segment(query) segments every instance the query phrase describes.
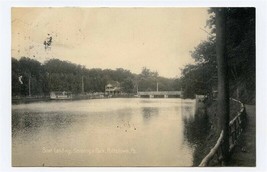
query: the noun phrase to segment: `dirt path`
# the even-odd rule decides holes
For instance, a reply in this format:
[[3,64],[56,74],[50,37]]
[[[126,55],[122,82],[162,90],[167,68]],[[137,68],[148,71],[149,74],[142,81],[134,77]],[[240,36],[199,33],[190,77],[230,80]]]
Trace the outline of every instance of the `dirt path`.
[[238,143],[232,154],[229,166],[236,166],[255,167],[256,165],[256,110],[255,105],[246,105],[247,119],[247,124],[245,129],[242,134]]

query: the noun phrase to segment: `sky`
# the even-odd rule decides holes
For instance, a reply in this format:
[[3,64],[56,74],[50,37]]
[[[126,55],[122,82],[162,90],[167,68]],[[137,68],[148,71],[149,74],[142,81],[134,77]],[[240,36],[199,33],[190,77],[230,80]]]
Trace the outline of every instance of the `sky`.
[[[207,8],[76,8],[65,7],[61,8],[27,8],[17,7],[12,9],[12,56],[18,59],[23,56],[35,59],[43,63],[47,60],[54,58],[67,61],[85,66],[87,68],[95,68],[110,69],[123,68],[129,70],[134,73],[140,73],[143,67],[147,67],[152,71],[157,71],[159,75],[170,78],[179,77],[182,68],[186,65],[195,62],[189,54],[200,42],[207,39],[208,34],[201,29],[209,30],[205,28],[208,17]],[[44,42],[51,35],[52,41],[50,48],[45,49]]]

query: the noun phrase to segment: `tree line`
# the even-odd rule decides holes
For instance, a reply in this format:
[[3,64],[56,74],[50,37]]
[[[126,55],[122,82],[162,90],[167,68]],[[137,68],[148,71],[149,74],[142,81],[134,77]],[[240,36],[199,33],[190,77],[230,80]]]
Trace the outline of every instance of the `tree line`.
[[[251,102],[255,101],[255,64],[256,60],[255,45],[255,8],[225,8],[226,16],[226,20],[225,24],[226,30],[226,54],[228,61],[228,68],[227,75],[229,79],[230,89],[230,95],[233,97],[237,97],[245,102]],[[195,94],[205,94],[209,95],[217,86],[217,73],[216,50],[216,38],[215,15],[214,16],[215,8],[210,8],[208,12],[210,16],[207,22],[207,26],[211,31],[207,40],[202,42],[197,46],[194,49],[190,54],[196,63],[185,66],[182,70],[181,83],[184,90],[184,96],[189,97],[194,97]]]
[[[184,90],[184,98],[194,98],[195,94],[201,94],[210,95],[217,86],[217,75],[216,48],[216,33],[214,8],[209,8],[210,17],[207,21],[207,26],[211,31],[207,40],[203,41],[190,52],[195,63],[186,65],[181,71],[181,77],[174,79],[166,78],[159,76],[157,72],[154,72],[144,67],[140,74],[135,74],[125,69],[119,68],[115,70],[107,69],[97,69],[99,68],[88,69],[81,65],[74,64],[70,62],[53,59],[49,60],[42,64],[36,60],[25,57],[18,59],[12,58],[12,96],[16,95],[25,96],[29,94],[29,86],[31,86],[31,95],[47,95],[51,91],[70,91],[77,94],[82,92],[81,84],[83,76],[84,82],[84,92],[104,92],[106,84],[113,81],[119,81],[124,93],[135,93],[137,90],[142,91],[155,91],[158,83],[160,91]],[[230,93],[232,97],[237,97],[244,102],[251,102],[255,101],[255,60],[256,56],[255,49],[255,8],[226,8],[226,50],[226,54],[229,63],[228,76],[230,83]],[[23,83],[22,85],[18,79],[20,76]]]
[[104,92],[107,84],[115,81],[119,82],[123,92],[126,93],[136,93],[137,89],[140,91],[155,91],[158,82],[160,92],[161,91],[180,90],[180,85],[179,79],[172,79],[159,76],[157,72],[154,72],[144,66],[140,74],[135,74],[123,68],[118,68],[115,70],[94,68],[88,69],[84,66],[75,64],[70,62],[57,59],[52,59],[45,62],[43,64],[36,60],[26,57],[22,57],[19,59],[12,58],[12,96],[28,96],[29,94],[32,96],[43,96],[48,95],[52,91],[69,91],[74,94],[78,94],[82,93],[82,81],[84,84],[84,91],[88,93],[100,92]]

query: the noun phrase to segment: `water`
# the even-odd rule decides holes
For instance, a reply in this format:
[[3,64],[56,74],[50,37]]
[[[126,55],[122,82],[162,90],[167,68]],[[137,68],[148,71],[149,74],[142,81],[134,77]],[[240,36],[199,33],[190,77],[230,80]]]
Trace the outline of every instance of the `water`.
[[114,99],[101,99],[74,101],[56,101],[14,105],[12,107],[12,165],[15,166],[192,166],[195,147],[187,137],[185,126],[185,121],[194,120],[195,104],[195,100],[169,99],[143,99],[135,98],[123,99],[118,98]]

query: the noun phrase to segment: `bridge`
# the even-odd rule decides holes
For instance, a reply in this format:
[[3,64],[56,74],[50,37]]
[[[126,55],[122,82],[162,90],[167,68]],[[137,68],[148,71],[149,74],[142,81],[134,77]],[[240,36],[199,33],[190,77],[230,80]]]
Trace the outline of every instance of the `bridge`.
[[137,93],[138,97],[145,98],[181,98],[183,94],[183,92],[181,91],[145,91],[143,92],[139,92]]

